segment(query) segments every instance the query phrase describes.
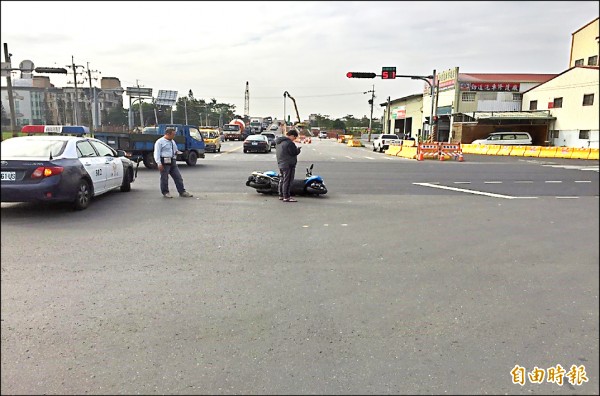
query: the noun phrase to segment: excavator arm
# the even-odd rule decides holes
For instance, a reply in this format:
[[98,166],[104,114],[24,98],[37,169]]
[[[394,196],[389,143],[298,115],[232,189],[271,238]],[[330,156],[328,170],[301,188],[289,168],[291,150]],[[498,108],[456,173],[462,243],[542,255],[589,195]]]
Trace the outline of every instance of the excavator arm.
[[293,102],[297,119],[296,127],[297,126],[301,127],[300,128],[304,127],[304,125],[301,121],[298,110],[296,102],[294,98],[290,95],[288,91],[285,91],[284,93],[284,97],[289,97]]

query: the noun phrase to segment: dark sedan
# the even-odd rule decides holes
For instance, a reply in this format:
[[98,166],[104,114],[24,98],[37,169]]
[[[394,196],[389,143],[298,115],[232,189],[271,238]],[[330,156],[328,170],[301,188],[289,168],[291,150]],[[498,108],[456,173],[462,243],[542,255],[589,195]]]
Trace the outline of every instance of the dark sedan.
[[271,152],[271,145],[267,137],[263,135],[258,134],[256,135],[251,135],[246,138],[243,143],[243,153],[252,152],[261,152],[266,153]]
[[269,132],[263,132],[261,134],[267,137],[271,147],[275,147],[276,145],[276,141],[275,143],[276,137],[275,133]]

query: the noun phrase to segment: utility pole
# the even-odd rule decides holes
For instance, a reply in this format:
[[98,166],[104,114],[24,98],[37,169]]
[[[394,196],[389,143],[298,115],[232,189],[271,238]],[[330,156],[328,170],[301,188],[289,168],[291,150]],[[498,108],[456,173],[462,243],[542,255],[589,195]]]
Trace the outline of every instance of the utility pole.
[[371,127],[372,129],[372,123],[373,107],[375,95],[374,94],[374,85],[373,85],[371,90],[364,92],[364,94],[371,93],[372,95],[370,101],[369,99],[370,107],[370,116],[369,123],[368,142],[372,141],[371,140],[371,136],[372,132]]
[[184,98],[184,103],[185,119],[185,124],[188,125],[188,121],[187,106],[187,98]]
[[386,114],[387,116],[387,120],[386,124],[387,128],[386,129],[388,134],[389,134],[393,133],[390,131],[391,123],[390,115],[391,107],[391,100],[390,96],[388,96],[387,101],[387,110]]
[[79,107],[78,95],[77,74],[77,67],[84,67],[81,65],[75,65],[74,60],[74,56],[72,56],[72,62],[71,66],[67,66],[72,68],[73,72],[74,81],[75,95],[75,102],[73,112],[73,121],[74,125],[78,125],[79,121],[78,119]]
[[[7,90],[9,98],[10,116],[10,121],[11,131],[14,137],[18,136],[16,130],[15,132],[16,126],[16,116],[14,102],[14,98],[12,88],[12,82],[11,80],[10,69],[6,77],[7,79]],[[8,52],[7,43],[4,43],[5,61],[10,64],[11,60],[11,54]],[[0,141],[3,139],[0,133]]]
[[138,87],[139,99],[140,118],[140,124],[141,122],[140,128],[144,128],[143,114],[142,111],[142,103],[141,92],[139,89],[140,87],[139,82],[136,78],[137,89]]
[[96,88],[92,86],[92,81],[91,72],[97,72],[97,70],[90,70],[89,66],[89,62],[87,62],[87,71],[90,89],[90,93],[91,99],[90,103],[91,123],[91,128],[90,128],[92,136],[96,128],[98,123],[97,104],[96,92]]

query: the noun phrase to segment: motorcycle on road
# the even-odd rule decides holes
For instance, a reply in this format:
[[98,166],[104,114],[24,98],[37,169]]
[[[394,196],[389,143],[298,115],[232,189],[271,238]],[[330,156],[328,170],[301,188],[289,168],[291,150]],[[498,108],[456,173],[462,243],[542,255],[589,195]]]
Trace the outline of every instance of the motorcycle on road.
[[[306,174],[304,179],[296,179],[292,181],[292,184],[290,189],[291,195],[312,195],[317,196],[327,194],[327,189],[321,176],[313,175],[312,172],[314,164],[310,164],[312,165],[306,169]],[[278,186],[281,175],[274,171],[254,171],[248,178],[245,185],[255,189],[258,193],[269,194],[278,194]]]

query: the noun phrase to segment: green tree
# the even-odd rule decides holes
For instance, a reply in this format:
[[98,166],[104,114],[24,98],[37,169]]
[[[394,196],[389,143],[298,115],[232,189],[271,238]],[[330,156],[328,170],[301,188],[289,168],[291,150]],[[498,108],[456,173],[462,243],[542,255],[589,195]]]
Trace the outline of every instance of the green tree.
[[332,126],[333,129],[346,129],[346,125],[345,122],[340,119],[337,119],[333,121]]
[[108,125],[117,126],[128,125],[128,110],[121,107],[115,107],[108,110],[106,115],[103,119],[103,123]]

